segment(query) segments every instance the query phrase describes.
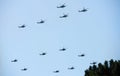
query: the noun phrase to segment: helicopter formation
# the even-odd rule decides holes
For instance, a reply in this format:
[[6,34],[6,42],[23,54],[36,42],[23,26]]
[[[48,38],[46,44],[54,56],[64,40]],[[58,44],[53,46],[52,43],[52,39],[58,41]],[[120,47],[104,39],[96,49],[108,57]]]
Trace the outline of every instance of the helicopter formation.
[[[71,67],[66,68],[69,70],[74,70],[76,68],[73,66]],[[38,55],[43,56],[47,55],[47,53],[45,52],[43,52]],[[64,48],[59,49],[59,51],[66,51],[67,49],[63,47]],[[78,57],[84,57],[86,55],[84,54],[79,54]],[[22,68],[21,71],[27,71],[29,69],[27,68]],[[59,73],[61,71],[59,70],[54,70],[53,73]],[[15,62],[14,63],[19,61],[16,59],[13,60],[11,60],[11,62]],[[97,64],[97,62],[91,62],[93,63],[89,63],[93,65]]]
[[[70,70],[74,70],[76,68],[74,67],[70,67],[66,69]],[[61,70],[57,70],[53,71],[53,73],[59,73],[60,71]]]
[[[42,24],[46,22],[44,19],[40,19],[40,21],[35,22],[38,24]],[[83,7],[83,9],[77,11],[80,12],[87,12],[88,10],[88,8]],[[59,18],[66,18],[70,15],[66,14],[62,13],[64,14],[62,15],[60,15]],[[67,7],[65,3],[63,4],[56,7],[58,8],[62,8],[60,9]],[[17,27],[19,28],[25,28],[27,26],[24,24],[19,26]]]
[[[69,14],[67,13],[65,14],[64,12],[63,14],[58,17],[61,18],[65,18],[69,17]],[[40,19],[40,21],[36,21],[36,24],[43,24],[47,22],[43,19]],[[60,9],[67,7],[65,3],[63,4],[56,7]],[[77,11],[80,12],[87,12],[88,10],[88,8],[84,8],[80,10]],[[27,26],[24,24],[19,26],[17,27],[19,28],[25,28]],[[71,67],[66,68],[69,70],[74,70],[76,68],[73,66]],[[43,52],[38,55],[43,56],[47,55],[47,53],[45,52]],[[59,51],[66,51],[67,49],[63,47],[64,48],[59,49]],[[84,54],[79,54],[78,57],[84,57],[86,55]],[[29,69],[27,68],[22,68],[21,71],[27,71]],[[59,70],[54,70],[53,73],[59,73],[61,71]],[[11,60],[11,62],[15,62],[14,63],[19,61],[16,59],[13,60]],[[94,65],[98,62],[92,62],[94,63],[89,63]]]

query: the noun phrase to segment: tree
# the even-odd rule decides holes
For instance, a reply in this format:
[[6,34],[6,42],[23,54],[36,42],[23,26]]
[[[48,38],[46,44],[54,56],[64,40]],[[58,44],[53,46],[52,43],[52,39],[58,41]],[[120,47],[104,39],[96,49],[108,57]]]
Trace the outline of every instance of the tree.
[[110,61],[105,61],[104,64],[100,63],[97,64],[99,65],[95,65],[88,67],[90,68],[85,70],[85,75],[83,76],[120,76],[120,60],[117,61],[116,59],[115,62],[112,58]]

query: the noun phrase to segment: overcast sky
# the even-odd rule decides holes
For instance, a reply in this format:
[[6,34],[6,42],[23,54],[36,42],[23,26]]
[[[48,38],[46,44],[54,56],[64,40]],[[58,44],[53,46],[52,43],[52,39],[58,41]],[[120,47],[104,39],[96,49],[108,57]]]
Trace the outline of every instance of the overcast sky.
[[[99,62],[104,62],[104,60],[116,59],[116,60],[120,59],[120,29],[120,15],[119,17],[120,12],[119,5],[120,5],[120,1],[118,0],[0,0],[0,68],[1,66],[0,71],[1,76],[84,76],[84,72],[90,65],[90,63],[94,61]],[[63,13],[68,14],[68,18],[59,18],[59,16],[63,15]],[[58,8],[56,7],[60,5],[65,3],[66,4],[66,8]],[[83,6],[84,7],[88,9],[88,11],[86,12],[79,12],[77,11],[83,9]],[[41,20],[41,19],[45,20],[45,23],[41,24],[37,24],[36,22]],[[47,52],[46,56],[40,56],[39,54],[43,52]],[[66,68],[73,66],[76,68],[73,70],[69,70]],[[24,24],[27,26],[24,28],[18,28],[18,26],[22,25]],[[18,62],[14,63],[10,61],[15,59],[18,59]],[[56,74],[52,72],[54,71],[54,70],[60,70],[60,72]],[[59,51],[59,49],[64,48],[62,47],[66,48],[66,51]],[[78,57],[79,54],[85,54],[85,57]],[[26,71],[21,71],[22,68],[28,68],[28,70]]]

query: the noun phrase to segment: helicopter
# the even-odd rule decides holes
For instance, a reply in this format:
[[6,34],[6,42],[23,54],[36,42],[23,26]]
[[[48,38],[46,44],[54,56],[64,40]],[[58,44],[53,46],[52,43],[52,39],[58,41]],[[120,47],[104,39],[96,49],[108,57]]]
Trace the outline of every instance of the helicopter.
[[89,10],[86,8],[82,8],[84,9],[77,11],[80,12],[87,12]]
[[86,55],[84,54],[82,54],[77,56],[81,57],[84,57]]
[[59,73],[59,70],[55,70],[57,71],[52,71],[55,73]]
[[69,67],[71,68],[67,68],[70,70],[76,69],[73,67]]
[[63,14],[63,15],[58,18],[64,18],[68,17],[68,14]]
[[94,63],[89,63],[94,65],[98,62],[92,62]]
[[20,70],[22,71],[27,71],[27,68],[23,68],[23,69]]
[[10,62],[17,62],[19,60],[15,59]]
[[27,26],[24,24],[20,26],[17,27],[20,28],[25,28]]
[[60,49],[60,51],[65,51],[66,49],[67,48],[64,48]]
[[56,7],[58,8],[65,8],[66,7],[65,3],[59,6]]
[[39,55],[44,55],[48,54],[44,52]]
[[39,24],[45,23],[45,20],[40,19],[42,20],[36,23]]

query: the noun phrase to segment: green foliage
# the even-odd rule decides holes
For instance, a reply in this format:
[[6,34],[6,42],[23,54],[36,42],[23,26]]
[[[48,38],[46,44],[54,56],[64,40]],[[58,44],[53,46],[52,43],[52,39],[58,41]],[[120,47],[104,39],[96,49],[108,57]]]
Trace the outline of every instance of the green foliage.
[[105,61],[104,64],[100,63],[97,64],[99,65],[94,65],[89,67],[89,69],[85,70],[85,75],[83,76],[120,76],[120,60],[117,61],[116,59],[115,62],[112,58],[110,61]]

